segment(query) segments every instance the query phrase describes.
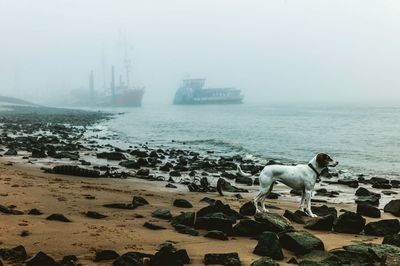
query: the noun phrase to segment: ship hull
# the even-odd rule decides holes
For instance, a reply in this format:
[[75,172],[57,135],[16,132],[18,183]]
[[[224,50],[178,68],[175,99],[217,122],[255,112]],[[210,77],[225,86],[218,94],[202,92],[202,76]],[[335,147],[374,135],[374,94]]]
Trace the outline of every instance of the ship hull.
[[144,90],[127,90],[123,92],[112,97],[111,98],[110,102],[111,106],[116,107],[139,107],[142,105],[142,101],[144,93]]

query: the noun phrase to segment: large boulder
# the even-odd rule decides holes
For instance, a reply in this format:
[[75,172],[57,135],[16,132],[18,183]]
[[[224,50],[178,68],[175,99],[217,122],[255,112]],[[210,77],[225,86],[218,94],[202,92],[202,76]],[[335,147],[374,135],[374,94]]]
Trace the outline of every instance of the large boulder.
[[318,238],[310,233],[306,231],[293,231],[295,232],[290,232],[280,235],[279,240],[282,247],[295,253],[296,254],[305,254],[310,252],[314,250],[324,250],[324,245],[322,241]]
[[285,212],[283,216],[292,222],[298,223],[299,224],[303,224],[305,223],[303,219],[303,216],[298,214],[299,213],[294,213],[288,210],[285,210]]
[[333,228],[335,232],[342,233],[359,234],[364,228],[366,221],[362,216],[356,213],[352,212],[345,212],[338,217],[334,224]]
[[171,223],[174,225],[175,224],[180,224],[188,226],[194,226],[195,220],[195,213],[193,212],[184,212],[179,215],[174,217],[171,219]]
[[381,220],[374,222],[367,223],[364,229],[365,234],[367,235],[380,236],[384,236],[398,233],[400,230],[400,224],[398,219],[388,219],[384,220]]
[[397,200],[392,200],[384,206],[384,212],[388,212],[392,214],[397,217],[400,217],[400,199],[395,199]]
[[386,244],[363,243],[362,243],[358,244],[356,244],[342,247],[347,251],[349,251],[357,253],[362,254],[366,257],[375,258],[377,258],[378,261],[382,261],[385,257],[386,256],[390,254],[391,256],[400,257],[400,247],[395,246]]
[[282,260],[284,256],[283,255],[279,240],[276,234],[275,233],[266,231],[267,232],[264,232],[259,236],[257,245],[254,250],[253,253],[261,256],[267,256],[274,259],[278,260]]
[[289,231],[294,229],[293,228],[289,221],[282,216],[278,214],[272,213],[257,213],[255,216],[255,220],[263,224],[265,231],[269,231],[277,233]]
[[33,258],[26,263],[26,266],[42,266],[46,265],[47,266],[59,266],[59,265],[53,258],[42,252],[38,252]]
[[312,206],[311,208],[313,213],[319,216],[323,216],[332,215],[334,218],[335,220],[337,217],[337,210],[333,207],[328,207],[327,205],[324,205],[320,206]]
[[152,215],[153,217],[161,219],[168,220],[172,218],[172,216],[171,212],[167,209],[158,209],[154,211],[153,210]]
[[205,265],[214,264],[218,264],[228,266],[240,266],[241,264],[240,259],[238,253],[234,252],[236,253],[218,253],[220,254],[214,253],[210,253],[205,255],[204,259],[204,263]]
[[25,249],[22,245],[20,245],[13,248],[1,248],[0,251],[0,257],[4,260],[8,260],[16,262],[19,261],[24,261],[28,258],[27,253]]
[[379,209],[369,204],[359,204],[358,203],[356,212],[361,215],[374,218],[379,218],[381,217],[381,213]]
[[197,212],[197,217],[200,217],[215,213],[223,213],[227,216],[234,220],[240,219],[244,217],[236,211],[230,208],[229,204],[224,204],[220,201],[218,200],[208,206],[204,207]]
[[367,189],[363,187],[359,187],[356,191],[355,194],[357,196],[375,196],[379,198],[381,197],[381,195],[377,193],[370,191]]

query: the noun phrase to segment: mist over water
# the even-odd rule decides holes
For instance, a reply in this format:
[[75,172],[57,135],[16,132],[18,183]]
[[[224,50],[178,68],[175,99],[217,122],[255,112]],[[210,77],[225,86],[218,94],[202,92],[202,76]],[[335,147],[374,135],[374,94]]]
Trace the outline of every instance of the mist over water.
[[286,162],[294,162],[299,163],[306,162],[319,152],[327,152],[340,162],[339,169],[348,169],[355,173],[360,173],[398,178],[400,167],[397,157],[400,147],[399,131],[400,108],[379,107],[331,106],[272,106],[252,104],[235,105],[182,106],[164,105],[147,105],[141,108],[133,109],[120,109],[116,111],[127,112],[104,124],[112,130],[118,132],[119,136],[130,143],[142,144],[148,142],[150,147],[157,147],[162,145],[206,151],[211,150],[224,155],[234,154],[249,155],[264,159],[277,159]]

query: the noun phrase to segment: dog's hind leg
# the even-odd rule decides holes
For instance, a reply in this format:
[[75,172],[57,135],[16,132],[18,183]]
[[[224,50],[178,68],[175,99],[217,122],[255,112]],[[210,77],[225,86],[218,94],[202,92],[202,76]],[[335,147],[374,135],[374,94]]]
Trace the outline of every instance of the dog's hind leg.
[[263,196],[266,192],[263,188],[260,188],[259,192],[258,193],[253,200],[253,203],[256,209],[256,210],[257,213],[261,212],[261,211],[258,206],[258,204],[262,198]]
[[269,194],[272,192],[274,183],[272,183],[269,188],[268,190],[263,196],[261,200],[262,207],[264,212],[269,212],[266,207],[265,201]]

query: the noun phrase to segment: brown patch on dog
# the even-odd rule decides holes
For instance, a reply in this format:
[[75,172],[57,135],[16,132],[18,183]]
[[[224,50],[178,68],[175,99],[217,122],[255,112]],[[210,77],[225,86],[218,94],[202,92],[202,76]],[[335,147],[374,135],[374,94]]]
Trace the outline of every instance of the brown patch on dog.
[[316,161],[321,168],[327,167],[329,164],[329,163],[333,161],[330,157],[330,156],[324,153],[319,153],[316,158]]

